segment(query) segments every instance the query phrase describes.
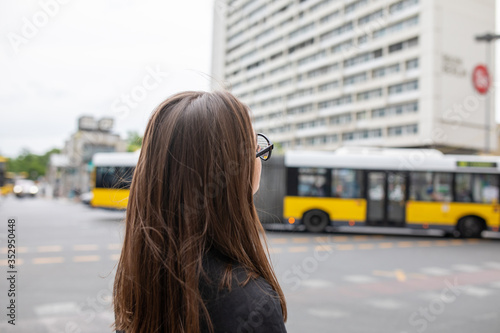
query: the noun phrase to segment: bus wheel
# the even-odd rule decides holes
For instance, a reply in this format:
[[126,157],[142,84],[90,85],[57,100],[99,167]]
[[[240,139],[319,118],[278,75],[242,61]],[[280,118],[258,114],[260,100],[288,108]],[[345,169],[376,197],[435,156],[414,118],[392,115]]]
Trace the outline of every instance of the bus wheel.
[[473,216],[467,216],[460,219],[458,223],[458,230],[460,233],[461,237],[466,238],[480,238],[482,232],[485,228],[485,222],[481,219],[477,217]]
[[324,231],[326,227],[329,223],[330,222],[329,217],[325,212],[318,210],[313,210],[306,213],[303,218],[303,222],[308,232],[320,232]]

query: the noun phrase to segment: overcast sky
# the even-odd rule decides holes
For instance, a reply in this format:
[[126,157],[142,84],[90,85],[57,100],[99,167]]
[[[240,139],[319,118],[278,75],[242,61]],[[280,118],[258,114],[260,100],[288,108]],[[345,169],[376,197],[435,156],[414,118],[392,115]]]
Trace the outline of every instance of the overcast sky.
[[[166,97],[181,90],[209,90],[209,81],[211,54],[213,0],[184,0],[180,1],[142,0],[84,0],[64,0],[14,1],[0,1],[0,155],[16,157],[24,147],[39,155],[54,147],[62,148],[66,139],[77,129],[77,119],[80,115],[109,116],[115,118],[115,131],[125,136],[128,130],[144,131],[146,123],[154,107]],[[126,101],[122,96],[134,94],[137,98]],[[41,4],[51,4],[45,6],[50,15],[45,15]]]

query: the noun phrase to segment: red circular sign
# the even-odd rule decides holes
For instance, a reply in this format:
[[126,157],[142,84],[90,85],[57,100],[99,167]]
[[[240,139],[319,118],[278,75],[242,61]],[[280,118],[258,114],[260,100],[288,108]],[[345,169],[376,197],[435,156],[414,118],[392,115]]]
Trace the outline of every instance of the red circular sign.
[[481,94],[485,94],[488,92],[490,85],[490,76],[487,67],[484,65],[478,65],[474,68],[473,72],[472,77],[473,84],[476,90]]

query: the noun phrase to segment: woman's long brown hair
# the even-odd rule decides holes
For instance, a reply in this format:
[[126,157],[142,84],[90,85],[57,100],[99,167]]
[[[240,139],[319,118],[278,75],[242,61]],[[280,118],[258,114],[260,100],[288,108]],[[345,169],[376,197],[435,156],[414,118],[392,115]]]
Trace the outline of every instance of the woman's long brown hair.
[[[130,333],[175,332],[199,332],[201,320],[206,320],[208,327],[212,328],[208,315],[199,291],[199,282],[203,273],[202,260],[208,249],[212,247],[239,263],[249,272],[249,276],[262,276],[279,295],[283,316],[286,321],[286,305],[284,296],[268,258],[260,237],[263,233],[253,202],[252,182],[254,173],[256,143],[248,108],[229,92],[183,92],[170,97],[156,108],[147,125],[137,166],[133,175],[126,215],[126,228],[124,242],[115,278],[114,291],[115,328]],[[231,276],[228,265],[226,276]]]

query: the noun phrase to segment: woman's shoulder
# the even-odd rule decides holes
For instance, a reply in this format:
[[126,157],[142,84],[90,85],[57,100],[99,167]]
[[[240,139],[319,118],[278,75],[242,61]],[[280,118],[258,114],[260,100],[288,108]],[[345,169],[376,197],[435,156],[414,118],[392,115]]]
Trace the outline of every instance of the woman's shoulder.
[[[213,252],[209,254],[204,262],[204,267],[211,281],[207,281],[202,278],[201,289],[202,294],[216,332],[286,332],[283,320],[279,296],[263,277],[249,278],[248,273],[243,266]],[[231,266],[231,288],[220,288],[220,282],[228,264]],[[246,284],[241,284],[248,279]]]

